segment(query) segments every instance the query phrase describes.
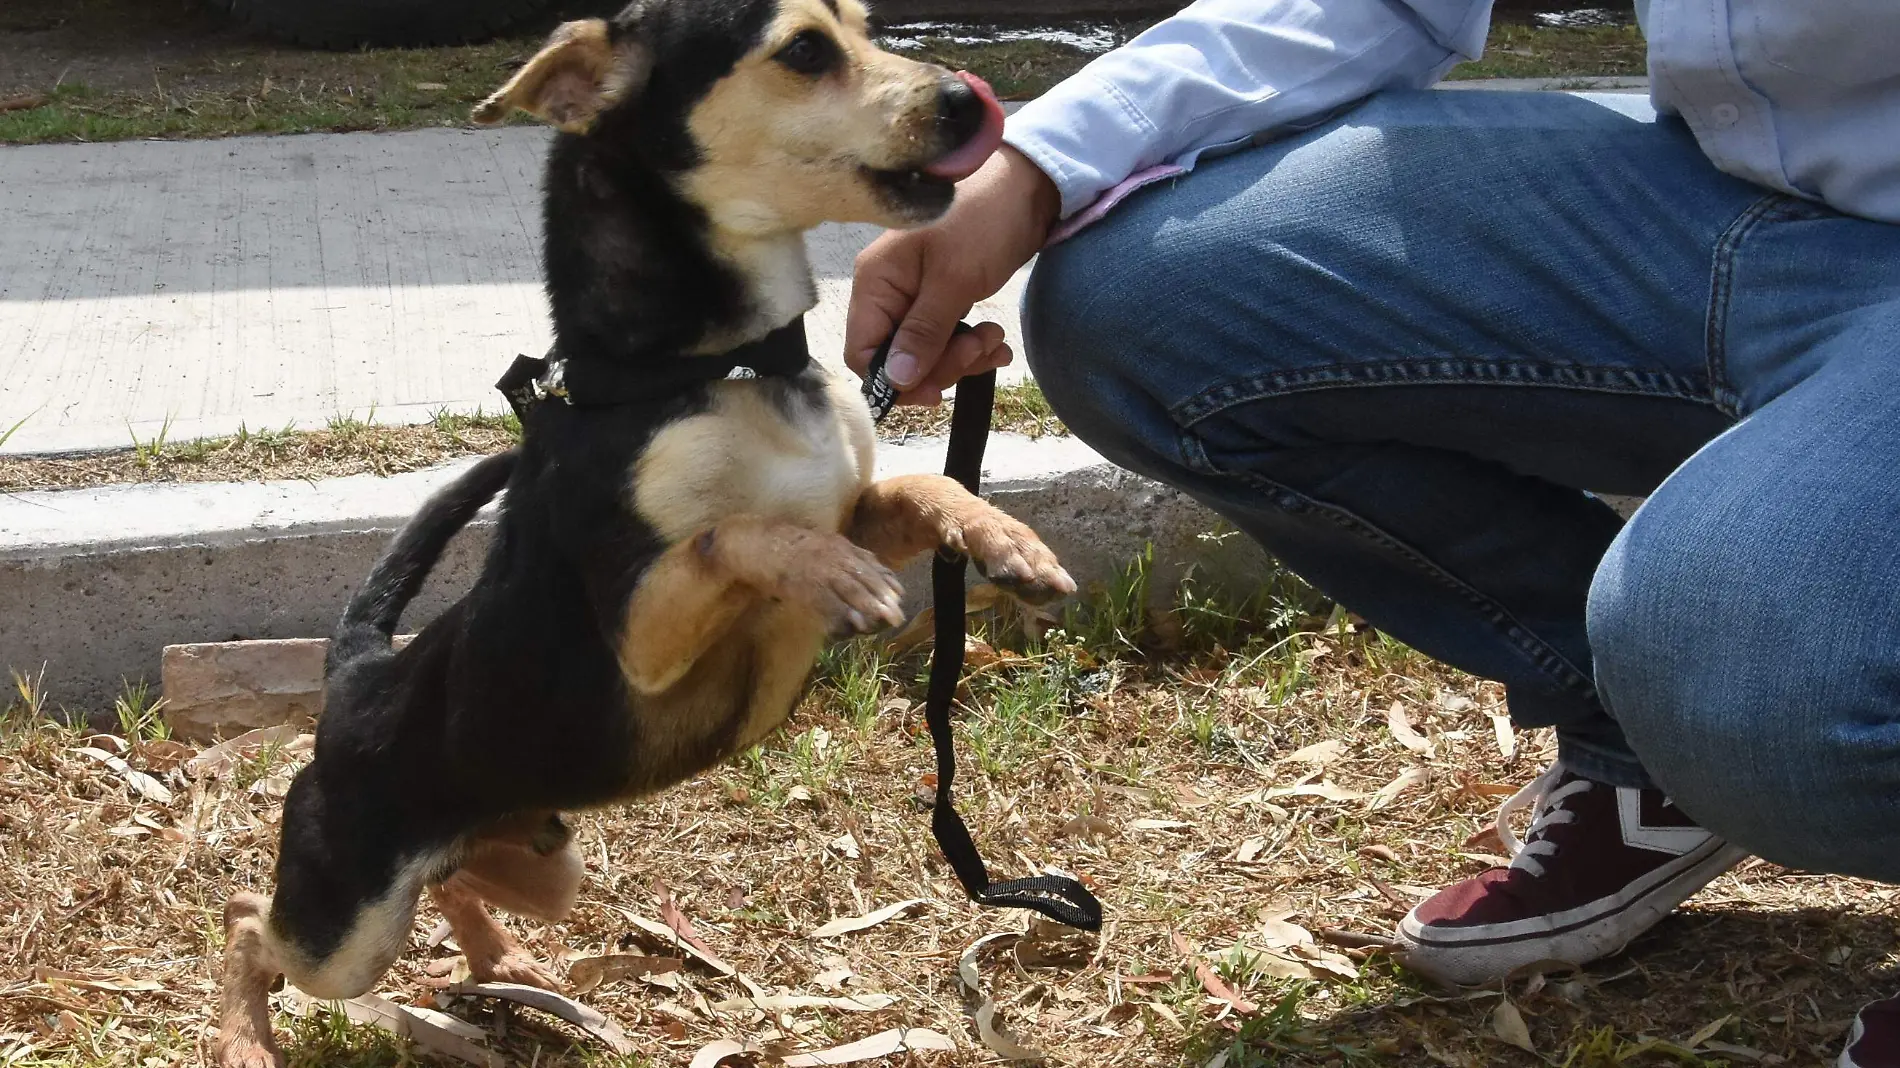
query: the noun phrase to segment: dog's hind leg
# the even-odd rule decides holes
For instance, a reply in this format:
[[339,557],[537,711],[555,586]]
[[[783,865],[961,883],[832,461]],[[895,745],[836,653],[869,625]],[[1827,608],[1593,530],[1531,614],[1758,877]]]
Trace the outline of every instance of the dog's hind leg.
[[764,600],[798,605],[814,612],[833,633],[868,633],[903,622],[897,579],[878,559],[841,536],[743,515],[721,521],[713,528],[671,547],[646,570],[629,601],[620,644],[620,664],[638,694],[658,694],[678,682],[747,609]]
[[216,1064],[223,1068],[282,1068],[283,1058],[273,1038],[268,994],[283,967],[276,959],[266,922],[271,900],[256,893],[238,893],[227,902],[224,912],[225,943],[219,1029],[215,1050]]
[[572,911],[585,868],[557,814],[541,813],[514,819],[469,843],[461,868],[430,890],[431,898],[450,924],[475,980],[512,982],[558,990],[558,980],[527,953],[517,940],[490,915],[487,905],[548,922],[559,922]]
[[967,554],[987,578],[1031,603],[1041,603],[1075,592],[1075,583],[1032,529],[943,475],[920,474],[893,477],[868,486],[857,501],[849,533],[851,540],[875,553],[886,565],[897,566],[939,546]]

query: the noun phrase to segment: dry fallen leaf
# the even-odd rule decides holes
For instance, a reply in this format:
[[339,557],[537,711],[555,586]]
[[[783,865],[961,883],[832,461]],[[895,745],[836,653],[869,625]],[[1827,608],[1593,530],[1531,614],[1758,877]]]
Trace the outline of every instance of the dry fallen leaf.
[[615,1052],[624,1055],[634,1052],[636,1047],[619,1025],[592,1008],[558,993],[524,985],[508,983],[465,983],[448,987],[451,993],[489,997],[515,1002],[547,1012],[571,1023],[604,1042]]
[[160,991],[165,989],[164,985],[156,981],[121,978],[114,976],[91,975],[37,966],[33,971],[34,979],[52,985],[61,985],[83,989],[115,993]]
[[1261,935],[1263,943],[1268,949],[1279,950],[1302,944],[1313,944],[1314,938],[1308,929],[1281,918],[1269,917],[1262,922]]
[[1512,724],[1508,715],[1494,714],[1491,717],[1496,744],[1502,756],[1507,760],[1513,759],[1516,752],[1516,740]]
[[1403,703],[1394,701],[1387,710],[1387,724],[1392,737],[1403,747],[1413,752],[1423,754],[1431,752],[1431,743],[1413,728],[1408,718]]
[[1270,789],[1265,795],[1267,799],[1290,797],[1315,797],[1337,802],[1359,800],[1371,796],[1365,791],[1345,788],[1328,780],[1315,783],[1307,783]]
[[418,82],[414,84],[414,88],[419,91],[445,91],[448,87],[445,83],[433,82]]
[[779,994],[753,998],[734,998],[712,1004],[713,1010],[722,1014],[739,1013],[755,1013],[775,1014],[806,1009],[833,1009],[852,1012],[865,1012],[880,1011],[896,1004],[899,999],[887,993],[868,993],[836,997],[808,995]]
[[286,1003],[293,1013],[304,1017],[325,1006],[337,1007],[354,1023],[377,1027],[414,1042],[425,1050],[487,1068],[506,1068],[509,1062],[506,1056],[477,1044],[487,1034],[473,1025],[441,1013],[399,1005],[372,993],[342,1002],[325,1002],[299,994],[286,998]]
[[1303,962],[1272,950],[1258,948],[1242,944],[1236,944],[1226,954],[1233,963],[1246,969],[1272,978],[1309,980],[1314,978],[1313,970]]
[[1234,992],[1199,955],[1179,932],[1172,932],[1172,940],[1175,947],[1189,963],[1204,989],[1208,994],[1226,1003],[1238,1013],[1245,1015],[1257,1014],[1259,1007]]
[[1144,818],[1131,821],[1129,827],[1134,830],[1178,830],[1192,827],[1192,823],[1176,820]]
[[1039,1050],[1024,1045],[995,1024],[996,1005],[982,986],[978,964],[979,953],[985,945],[1004,940],[1012,940],[1020,937],[1012,933],[994,933],[977,938],[960,955],[957,968],[959,977],[966,989],[980,1001],[973,1014],[980,1039],[987,1048],[1007,1060],[1042,1060],[1045,1055]]
[[100,762],[123,778],[135,793],[160,804],[170,804],[173,800],[172,792],[156,778],[144,772],[134,769],[121,758],[102,749],[86,746],[75,750],[80,754]]
[[686,954],[723,976],[733,976],[737,974],[736,970],[717,956],[683,941],[674,930],[666,925],[631,912],[622,908],[615,908],[627,921],[662,945],[674,947],[684,950]]
[[1401,794],[1412,787],[1429,782],[1431,772],[1425,767],[1415,766],[1406,769],[1395,778],[1375,792],[1369,804],[1371,810],[1381,809],[1392,803]]
[[861,847],[852,833],[847,832],[828,842],[828,847],[842,854],[849,859],[856,860],[861,858]]
[[1116,830],[1115,824],[1104,818],[1094,815],[1081,815],[1070,820],[1057,830],[1057,837],[1080,838],[1090,840],[1113,835]]
[[1236,852],[1234,860],[1244,863],[1249,863],[1255,860],[1264,850],[1266,846],[1266,841],[1264,837],[1255,836],[1245,840]]
[[198,778],[219,775],[241,759],[248,759],[268,747],[289,747],[300,738],[296,724],[281,724],[274,726],[251,730],[215,745],[185,761],[184,770],[189,777]]
[[262,777],[253,782],[249,790],[250,794],[271,799],[279,799],[285,796],[289,789],[291,781],[290,776],[278,774]]
[[665,885],[656,881],[654,885],[658,908],[662,919],[684,944],[697,951],[702,958],[718,959],[716,955],[698,935],[690,921],[676,904]]
[[859,916],[843,917],[832,920],[811,933],[808,937],[815,938],[833,937],[866,929],[885,922],[910,910],[927,903],[926,899],[909,899]]
[[[1751,1047],[1719,1041],[1705,1041],[1702,1047],[1706,1051],[1753,1063],[1761,1063],[1770,1061],[1771,1055]],[[1774,1063],[1781,1063],[1781,1059],[1775,1056]]]
[[1331,739],[1304,747],[1282,758],[1282,762],[1300,762],[1324,765],[1340,759],[1344,754],[1344,742],[1339,739]]
[[1046,1056],[1042,1051],[1022,1044],[995,1023],[996,1005],[992,999],[985,997],[974,1014],[979,1037],[987,1048],[1006,1060],[1020,1060],[1041,1061]]
[[1304,962],[1314,971],[1346,981],[1353,981],[1359,979],[1359,970],[1353,962],[1342,954],[1310,944],[1291,946],[1291,953]]
[[1531,1053],[1537,1052],[1529,1034],[1528,1027],[1519,1010],[1509,999],[1503,999],[1491,1015],[1491,1022],[1494,1033],[1506,1043]]
[[1015,942],[1012,952],[1017,964],[1025,968],[1068,968],[1081,966],[1092,958],[1101,944],[1099,934],[1067,926],[1047,917],[1037,915],[1031,917],[1028,928]]
[[[955,1050],[957,1045],[948,1036],[923,1028],[889,1030],[845,1045],[812,1052],[787,1055],[775,1062],[788,1068],[820,1068],[831,1065],[844,1065],[882,1058],[906,1051]],[[699,1050],[691,1061],[690,1068],[716,1068],[728,1058],[746,1054],[765,1054],[766,1050],[760,1046],[727,1039],[711,1043]]]
[[1684,1048],[1692,1051],[1702,1046],[1717,1035],[1735,1018],[1731,1015],[1726,1015],[1701,1028],[1690,1038],[1683,1043]]
[[611,954],[600,956],[585,957],[574,961],[569,967],[568,982],[574,993],[584,994],[607,982],[625,978],[676,972],[683,968],[684,960],[678,957],[652,956],[632,954]]
[[824,960],[825,970],[813,976],[811,982],[822,989],[833,990],[840,990],[852,979],[857,977],[845,958],[834,956]]

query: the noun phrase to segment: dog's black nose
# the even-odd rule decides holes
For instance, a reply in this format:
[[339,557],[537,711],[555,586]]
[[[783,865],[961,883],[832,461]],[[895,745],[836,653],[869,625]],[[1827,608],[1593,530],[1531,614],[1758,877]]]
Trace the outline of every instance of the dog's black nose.
[[952,76],[944,79],[939,100],[938,125],[947,145],[960,145],[974,137],[983,127],[986,117],[986,108],[982,98],[972,86],[960,78]]

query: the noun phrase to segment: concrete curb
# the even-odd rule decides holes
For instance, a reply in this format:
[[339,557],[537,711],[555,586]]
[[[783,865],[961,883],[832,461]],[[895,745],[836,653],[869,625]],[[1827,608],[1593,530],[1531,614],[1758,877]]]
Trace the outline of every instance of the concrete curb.
[[[385,479],[362,475],[316,482],[161,484],[25,493],[0,498],[0,670],[44,671],[52,702],[82,711],[108,707],[127,680],[158,683],[161,651],[166,645],[241,639],[326,637],[346,600],[397,529],[432,491],[456,475],[473,459]],[[1182,494],[1119,470],[1074,438],[993,437],[985,469],[988,496],[1039,531],[1084,586],[1110,578],[1147,545],[1155,546],[1157,575],[1165,580],[1192,564],[1212,580],[1238,580],[1265,568],[1265,557],[1244,538],[1203,539],[1219,519]],[[487,513],[452,545],[404,624],[419,627],[467,588],[478,572],[493,521]],[[881,446],[878,471],[884,476],[941,469],[940,439]],[[922,563],[904,577],[913,609],[929,596]]]

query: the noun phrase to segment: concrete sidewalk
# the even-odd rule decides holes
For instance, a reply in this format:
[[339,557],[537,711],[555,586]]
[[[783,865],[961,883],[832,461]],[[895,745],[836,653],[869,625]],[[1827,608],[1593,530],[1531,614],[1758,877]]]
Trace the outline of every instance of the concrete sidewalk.
[[[424,421],[437,409],[500,409],[493,384],[516,353],[540,354],[551,340],[539,266],[539,174],[548,132],[526,127],[494,131],[448,130],[0,148],[0,200],[8,209],[0,235],[0,431],[27,419],[0,451],[20,453],[123,447],[165,432],[172,441],[263,428],[320,426],[339,413],[393,422]],[[879,230],[868,226],[826,226],[810,237],[823,299],[808,323],[815,353],[831,358],[840,352],[853,257]],[[1021,278],[976,312],[1014,330]]]

